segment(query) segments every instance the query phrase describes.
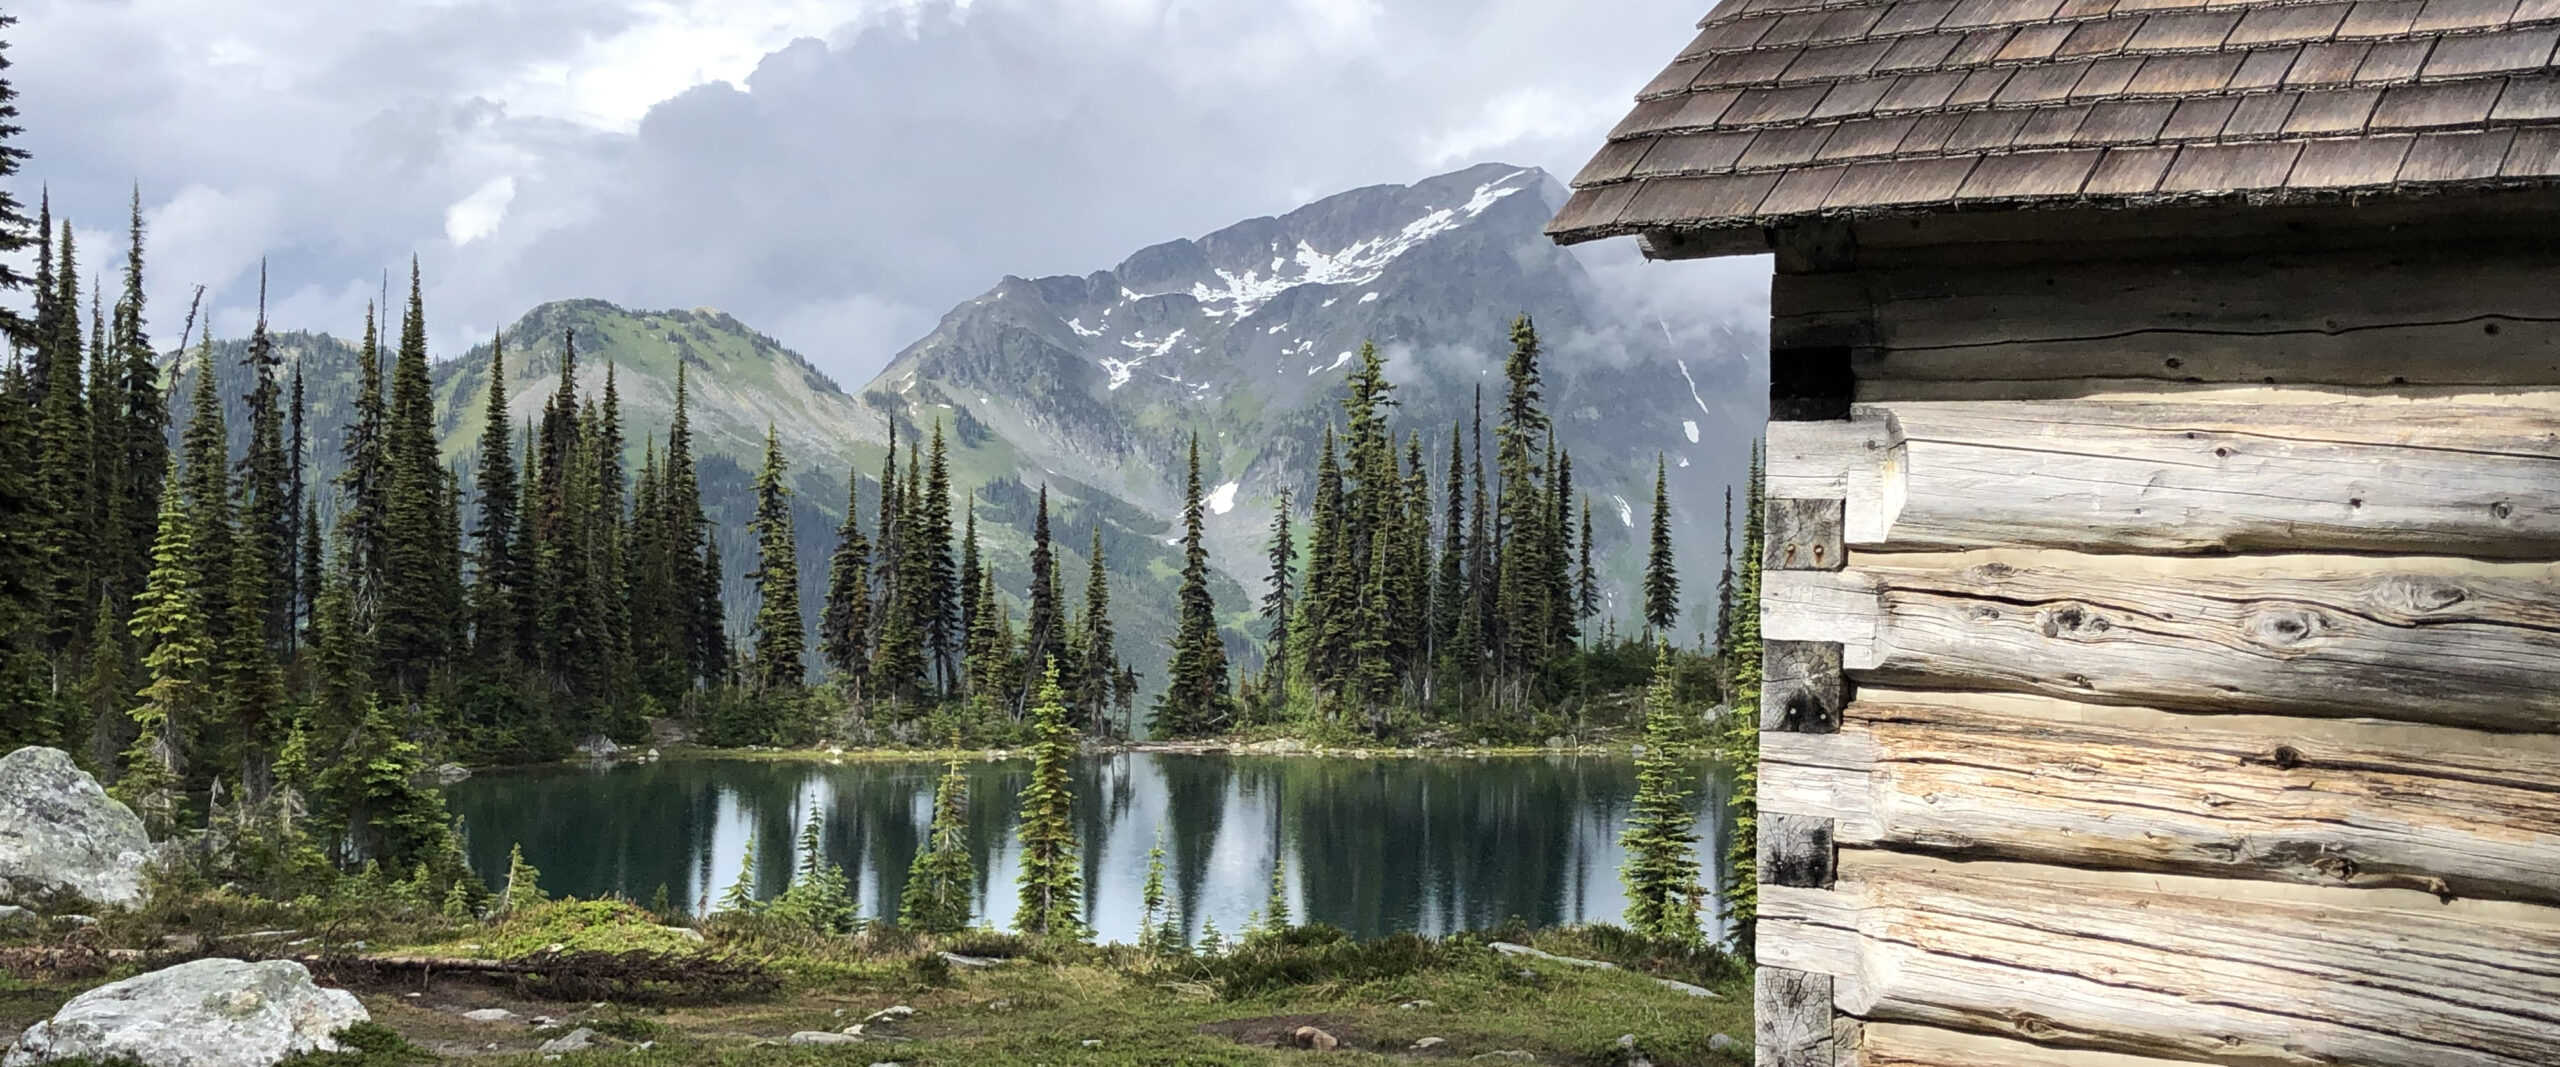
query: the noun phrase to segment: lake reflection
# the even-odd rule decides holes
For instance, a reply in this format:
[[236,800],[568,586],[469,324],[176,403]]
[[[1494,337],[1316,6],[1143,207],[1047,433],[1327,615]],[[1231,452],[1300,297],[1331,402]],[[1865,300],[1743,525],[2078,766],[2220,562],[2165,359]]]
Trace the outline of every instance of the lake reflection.
[[[1618,920],[1623,906],[1618,835],[1635,783],[1635,765],[1625,758],[1551,757],[1374,759],[1115,753],[1081,759],[1074,784],[1090,919],[1102,939],[1129,940],[1137,928],[1148,851],[1161,831],[1176,908],[1193,934],[1210,918],[1231,935],[1267,900],[1275,856],[1284,862],[1291,908],[1299,921],[1323,921],[1366,936],[1406,929],[1430,933],[1489,926],[1515,916],[1536,924]],[[777,892],[794,863],[797,831],[813,805],[822,813],[823,851],[851,874],[864,915],[893,911],[927,823],[941,764],[925,762],[780,763],[695,760],[486,774],[454,786],[449,801],[465,821],[474,866],[495,886],[518,842],[551,893],[593,896],[619,892],[646,903],[660,889],[699,912],[737,878],[748,840],[755,840],[761,897]],[[1015,907],[1014,802],[1028,775],[1028,761],[970,764],[970,840],[980,878],[978,916],[1008,926]],[[1724,776],[1702,763],[1698,779],[1699,853],[1712,865],[1722,851]]]

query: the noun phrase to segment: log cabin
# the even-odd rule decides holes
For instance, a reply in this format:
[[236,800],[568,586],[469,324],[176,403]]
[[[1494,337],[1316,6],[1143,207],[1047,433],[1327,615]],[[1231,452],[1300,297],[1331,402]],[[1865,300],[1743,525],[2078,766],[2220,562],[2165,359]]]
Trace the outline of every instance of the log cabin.
[[2560,1065],[2560,64],[2560,0],[1724,0],[1649,85],[1584,170],[1549,233],[1565,243],[1633,235],[1655,259],[1772,253],[1755,1054],[1760,1065]]

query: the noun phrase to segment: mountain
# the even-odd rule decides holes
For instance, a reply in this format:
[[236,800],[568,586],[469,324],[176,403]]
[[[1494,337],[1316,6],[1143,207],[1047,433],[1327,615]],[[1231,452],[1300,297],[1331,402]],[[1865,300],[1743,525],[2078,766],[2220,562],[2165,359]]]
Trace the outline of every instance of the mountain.
[[946,405],[989,429],[1028,461],[1022,477],[1074,478],[1167,519],[1178,517],[1185,445],[1192,431],[1201,435],[1214,562],[1246,587],[1260,587],[1261,547],[1279,489],[1305,502],[1324,426],[1339,421],[1344,372],[1365,340],[1387,353],[1399,431],[1420,430],[1436,485],[1453,425],[1470,419],[1477,385],[1498,405],[1513,316],[1530,314],[1544,339],[1544,391],[1580,486],[1595,502],[1602,559],[1619,592],[1633,596],[1656,455],[1718,477],[1684,476],[1674,497],[1680,554],[1689,569],[1692,606],[1712,599],[1712,579],[1700,580],[1721,548],[1721,477],[1737,469],[1764,409],[1745,376],[1756,338],[1729,332],[1722,351],[1673,352],[1667,327],[1632,323],[1575,258],[1540,232],[1566,191],[1542,170],[1490,163],[1412,184],[1369,187],[1331,196],[1285,214],[1143,249],[1111,269],[1080,276],[1008,279],[955,309],[862,390],[866,401],[913,415]]
[[[1202,439],[1217,598],[1239,651],[1251,640],[1270,507],[1284,486],[1304,505],[1323,428],[1338,419],[1343,376],[1363,340],[1388,353],[1399,430],[1420,429],[1436,486],[1453,424],[1469,418],[1477,385],[1498,405],[1511,318],[1531,314],[1545,342],[1545,399],[1576,465],[1576,484],[1594,500],[1615,615],[1630,617],[1655,455],[1694,472],[1674,483],[1675,523],[1694,626],[1708,622],[1723,518],[1715,494],[1757,430],[1760,406],[1744,375],[1754,338],[1735,333],[1719,351],[1675,352],[1661,323],[1634,323],[1573,256],[1540,234],[1564,190],[1539,169],[1485,165],[1419,182],[1351,190],[1288,213],[1142,249],[1111,269],[1082,276],[1007,279],[954,309],[862,389],[850,393],[780,343],[715,309],[634,311],[593,299],[542,304],[502,332],[510,416],[525,424],[556,387],[565,338],[576,343],[579,392],[597,396],[611,365],[633,451],[665,439],[679,366],[684,367],[707,507],[718,522],[734,635],[745,634],[752,473],[770,423],[793,461],[804,598],[813,624],[850,474],[861,477],[868,529],[889,427],[907,444],[944,425],[955,485],[977,487],[983,548],[1009,592],[1023,596],[1035,492],[1046,485],[1073,602],[1092,531],[1105,537],[1122,651],[1150,683],[1160,681],[1180,560],[1176,548],[1185,444],[1194,430]],[[314,484],[333,478],[360,367],[354,344],[322,333],[278,333],[286,366],[302,365],[312,401]],[[445,455],[468,479],[483,419],[491,350],[486,342],[432,368]],[[236,446],[245,435],[243,341],[215,343]],[[183,424],[193,360],[171,393]]]

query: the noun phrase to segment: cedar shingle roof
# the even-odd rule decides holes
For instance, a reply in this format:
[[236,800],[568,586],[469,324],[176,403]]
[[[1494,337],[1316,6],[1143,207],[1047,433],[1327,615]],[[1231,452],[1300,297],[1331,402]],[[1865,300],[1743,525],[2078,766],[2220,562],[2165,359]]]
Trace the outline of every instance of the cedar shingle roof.
[[1722,0],[1574,181],[1576,192],[1547,230],[1564,243],[1651,230],[1746,230],[1809,217],[1906,213],[1958,206],[2109,205],[2218,198],[2278,202],[2393,189],[2560,183],[2560,0]]

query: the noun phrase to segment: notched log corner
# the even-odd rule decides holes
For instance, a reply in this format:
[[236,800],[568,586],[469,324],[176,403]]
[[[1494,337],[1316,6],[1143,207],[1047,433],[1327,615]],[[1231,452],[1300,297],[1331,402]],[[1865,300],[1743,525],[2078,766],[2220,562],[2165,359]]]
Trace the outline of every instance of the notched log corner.
[[1843,673],[1843,646],[1837,642],[1769,641],[1765,643],[1764,670],[1760,729],[1765,732],[1836,733],[1840,727],[1842,710],[1847,702],[1847,686]]

